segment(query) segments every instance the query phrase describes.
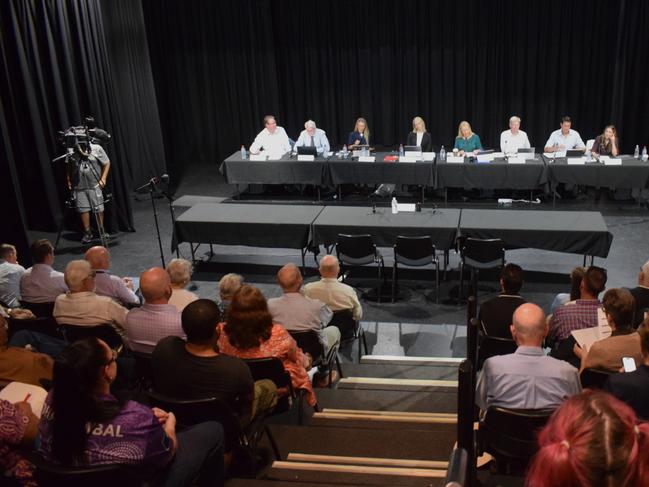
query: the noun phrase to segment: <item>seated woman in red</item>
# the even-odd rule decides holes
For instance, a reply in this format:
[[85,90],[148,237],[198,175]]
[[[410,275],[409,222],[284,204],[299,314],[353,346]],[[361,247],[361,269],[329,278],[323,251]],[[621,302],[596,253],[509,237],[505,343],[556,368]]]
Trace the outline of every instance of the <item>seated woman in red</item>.
[[266,299],[259,289],[253,286],[244,285],[235,293],[229,306],[226,322],[219,324],[219,334],[218,345],[220,352],[246,359],[270,357],[276,357],[281,360],[286,371],[290,374],[293,388],[305,390],[307,403],[313,407],[316,403],[316,398],[306,370],[310,361],[283,326],[272,323],[272,318],[268,310]]

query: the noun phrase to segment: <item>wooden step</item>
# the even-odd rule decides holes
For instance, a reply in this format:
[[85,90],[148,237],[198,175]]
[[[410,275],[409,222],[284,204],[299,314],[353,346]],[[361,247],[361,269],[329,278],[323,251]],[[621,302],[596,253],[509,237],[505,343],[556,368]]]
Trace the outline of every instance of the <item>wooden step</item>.
[[325,463],[330,464],[363,465],[412,468],[439,469],[448,469],[448,461],[435,461],[419,460],[397,459],[377,457],[358,457],[327,455],[320,455],[297,453],[289,453],[287,460],[297,462]]
[[388,355],[364,355],[361,359],[361,364],[383,364],[406,365],[435,366],[444,366],[457,367],[465,358],[443,357],[402,356]]
[[395,364],[387,362],[385,363],[367,363],[355,364],[345,363],[343,366],[343,372],[346,377],[369,377],[399,379],[434,380],[457,380],[458,376],[458,369],[457,365],[436,365],[432,366],[415,364]]
[[413,428],[437,431],[448,426],[447,434],[452,435],[456,434],[457,417],[453,415],[440,415],[420,413],[420,415],[414,414],[400,414],[396,412],[383,413],[374,411],[353,411],[345,412],[329,410],[315,413],[309,420],[309,425],[320,426],[332,426],[352,428],[381,428],[385,429],[406,428]]
[[405,379],[376,378],[368,377],[345,377],[337,383],[337,389],[362,389],[385,390],[414,391],[426,391],[430,392],[444,390],[457,390],[458,382],[455,380],[437,380]]
[[457,413],[457,389],[430,391],[415,391],[352,389],[346,389],[320,389],[316,391],[319,406],[324,409],[326,408],[356,410],[391,411],[404,411],[430,413]]

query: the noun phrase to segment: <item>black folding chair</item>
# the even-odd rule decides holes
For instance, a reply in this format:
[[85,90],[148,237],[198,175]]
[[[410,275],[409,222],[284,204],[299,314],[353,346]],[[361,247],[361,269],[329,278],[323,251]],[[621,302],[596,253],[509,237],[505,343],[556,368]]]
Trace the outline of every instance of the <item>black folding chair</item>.
[[591,368],[587,368],[582,370],[580,374],[580,379],[582,388],[597,389],[603,389],[605,384],[609,377],[615,373],[606,370]]
[[358,353],[359,364],[362,356],[361,341],[366,355],[368,354],[368,349],[364,330],[360,324],[360,322],[354,319],[352,310],[349,309],[334,311],[331,319],[327,326],[335,326],[341,331],[341,347],[346,344],[359,340]]
[[430,236],[420,236],[414,237],[398,236],[395,245],[393,246],[394,254],[394,261],[392,279],[392,302],[394,302],[396,289],[398,269],[398,264],[409,267],[423,267],[429,265],[433,265],[435,269],[435,282],[436,302],[438,302],[439,282],[439,262],[436,255],[436,250],[434,245]]
[[149,389],[153,383],[153,373],[151,363],[151,355],[149,354],[132,350],[129,350],[129,354],[135,359],[135,371],[136,377],[135,386],[136,390],[141,391]]
[[342,274],[345,275],[344,269],[348,266],[360,266],[376,264],[378,269],[377,290],[377,301],[381,302],[382,282],[382,277],[384,274],[384,260],[373,241],[372,237],[368,234],[356,235],[338,234],[336,245],[336,251]]
[[7,321],[8,328],[7,332],[9,340],[16,332],[23,330],[40,333],[62,340],[64,337],[59,325],[52,317],[36,317],[38,318],[24,319],[8,318]]
[[72,343],[76,341],[91,337],[97,338],[103,340],[112,349],[119,350],[123,347],[123,343],[122,339],[115,329],[110,325],[104,325],[86,326],[67,324],[61,324],[64,335],[68,342]]
[[341,365],[337,353],[337,347],[333,347],[329,350],[329,354],[325,356],[324,351],[324,347],[320,340],[319,334],[313,330],[305,330],[301,331],[289,331],[289,332],[303,352],[310,354],[313,359],[312,366],[322,366],[329,371],[329,387],[332,387],[331,380],[332,363],[335,362],[340,377],[343,377]]
[[478,338],[478,363],[477,370],[481,370],[484,363],[487,359],[494,356],[511,354],[515,352],[517,348],[517,345],[513,339],[509,339],[487,335],[480,331]]
[[523,474],[530,460],[538,450],[538,446],[536,438],[537,433],[547,422],[554,410],[548,409],[511,409],[496,407],[490,407],[486,412],[479,426],[479,454],[486,452],[490,453],[495,459],[498,472],[505,474]]
[[30,310],[37,317],[53,317],[54,302],[36,303],[29,302],[25,301],[21,301],[21,307]]
[[464,268],[467,267],[471,270],[471,282],[475,289],[475,295],[477,296],[478,278],[479,270],[499,268],[503,267],[505,262],[505,255],[504,242],[500,239],[488,239],[462,238],[460,241],[460,255],[461,259],[460,266],[460,285],[459,296],[463,297],[463,280]]

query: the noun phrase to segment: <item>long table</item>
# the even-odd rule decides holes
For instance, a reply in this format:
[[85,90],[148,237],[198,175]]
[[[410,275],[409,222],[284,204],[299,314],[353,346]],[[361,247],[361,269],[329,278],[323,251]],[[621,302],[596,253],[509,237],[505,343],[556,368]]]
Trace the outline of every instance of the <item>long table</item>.
[[541,156],[537,155],[534,159],[527,160],[524,164],[510,164],[503,158],[498,158],[491,162],[487,163],[437,163],[437,184],[439,188],[456,187],[468,189],[478,188],[485,189],[500,189],[535,190],[548,182],[548,174],[546,164]]
[[648,187],[649,179],[649,162],[643,161],[627,156],[621,156],[622,165],[606,165],[602,163],[569,164],[565,157],[554,159],[545,155],[550,179],[554,183],[567,183],[588,186],[609,188],[613,189],[644,188]]

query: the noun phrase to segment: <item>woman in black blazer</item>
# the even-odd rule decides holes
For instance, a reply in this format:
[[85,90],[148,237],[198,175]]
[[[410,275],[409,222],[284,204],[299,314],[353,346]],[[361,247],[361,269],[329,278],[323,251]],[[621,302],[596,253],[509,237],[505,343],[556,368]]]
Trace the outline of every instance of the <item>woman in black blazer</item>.
[[424,152],[432,152],[432,139],[430,135],[426,130],[425,121],[420,117],[418,116],[413,119],[412,123],[413,131],[408,134],[407,139],[407,146],[420,146],[423,153]]

